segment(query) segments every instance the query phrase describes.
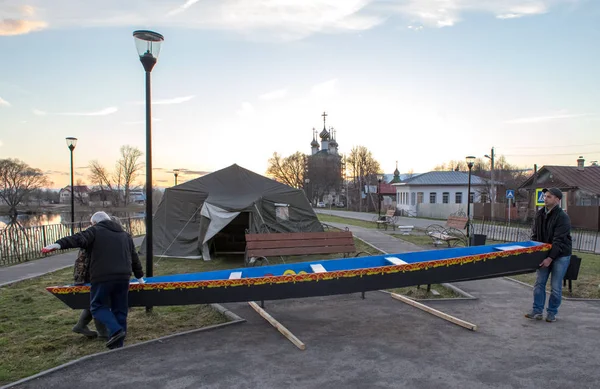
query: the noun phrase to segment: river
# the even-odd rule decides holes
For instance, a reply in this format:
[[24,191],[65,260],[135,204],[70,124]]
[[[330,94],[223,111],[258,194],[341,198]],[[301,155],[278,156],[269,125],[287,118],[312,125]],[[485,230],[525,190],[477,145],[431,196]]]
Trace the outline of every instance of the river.
[[[45,225],[60,224],[71,221],[71,217],[70,212],[42,212],[44,213],[26,214],[17,214],[17,220],[21,226],[26,227],[42,226]],[[120,218],[135,217],[144,217],[146,212],[106,212],[112,216],[116,216]],[[93,213],[94,212],[75,212],[75,222],[84,221],[88,221]],[[6,214],[0,214],[0,228],[3,228],[11,222],[11,217]]]

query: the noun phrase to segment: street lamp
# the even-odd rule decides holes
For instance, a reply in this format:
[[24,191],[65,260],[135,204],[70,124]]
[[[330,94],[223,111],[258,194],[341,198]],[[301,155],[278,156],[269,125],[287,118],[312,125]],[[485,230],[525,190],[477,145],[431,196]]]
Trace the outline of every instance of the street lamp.
[[308,188],[309,188],[310,179],[308,178],[307,178],[304,180],[305,184],[305,194],[309,200],[312,206],[312,199],[310,199],[309,194]]
[[146,200],[146,277],[153,277],[153,246],[152,223],[152,170],[151,113],[151,72],[156,63],[164,37],[160,34],[152,31],[142,30],[138,30],[133,32],[135,42],[139,57],[145,71],[146,95]]
[[74,181],[73,158],[73,152],[76,146],[77,138],[71,137],[67,137],[66,140],[67,145],[70,151],[70,158],[71,180],[71,219],[71,235],[75,234],[74,233],[74,225],[75,221],[74,212]]
[[470,215],[471,193],[471,175],[474,164],[476,158],[473,156],[467,156],[466,158],[466,162],[469,170],[468,177],[468,186],[467,201],[468,199],[467,206],[467,238],[470,243],[470,226],[471,222]]
[[378,174],[377,176],[378,184],[378,219],[381,219],[381,204],[382,200],[381,191],[381,183],[383,179],[383,175],[382,174]]
[[494,167],[495,161],[495,151],[493,147],[492,147],[490,156],[487,154],[483,157],[490,159],[491,163],[491,185],[490,189],[491,211],[491,217],[493,221],[495,217],[495,215],[494,204],[496,200],[494,175],[495,165]]
[[175,169],[173,170],[174,178],[174,185],[177,186],[177,178],[180,170],[179,169]]

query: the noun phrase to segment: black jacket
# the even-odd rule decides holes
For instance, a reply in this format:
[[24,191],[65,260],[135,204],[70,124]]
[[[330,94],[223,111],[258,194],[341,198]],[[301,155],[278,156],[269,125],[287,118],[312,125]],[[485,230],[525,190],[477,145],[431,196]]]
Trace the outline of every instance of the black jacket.
[[86,249],[90,254],[89,273],[90,271],[90,282],[93,283],[117,280],[130,280],[132,269],[137,279],[143,277],[143,270],[132,239],[130,235],[122,229],[120,225],[110,220],[100,222],[77,234],[60,239],[56,243],[60,245],[62,249],[73,248],[77,247]]
[[532,240],[540,242],[553,244],[548,256],[554,260],[554,259],[572,254],[571,224],[569,216],[559,206],[555,206],[547,215],[544,207],[536,213],[532,233]]

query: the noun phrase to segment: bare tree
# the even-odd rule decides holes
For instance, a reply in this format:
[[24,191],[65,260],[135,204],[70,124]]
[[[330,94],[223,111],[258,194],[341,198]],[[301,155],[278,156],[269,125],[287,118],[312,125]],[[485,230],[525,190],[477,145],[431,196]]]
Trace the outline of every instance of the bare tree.
[[268,166],[266,174],[277,181],[295,188],[303,188],[304,184],[306,165],[306,155],[300,152],[297,152],[287,157],[283,157],[276,152],[275,152],[268,162]]
[[377,175],[381,170],[379,162],[374,159],[371,151],[370,151],[364,146],[355,146],[351,150],[346,162],[347,164],[347,173],[353,177],[353,185],[356,190],[357,188],[358,197],[359,211],[362,211],[362,190],[365,185],[375,185],[377,182]]
[[[107,191],[112,194],[116,193],[115,192],[113,179],[107,169],[101,165],[98,161],[94,160],[89,163],[90,174],[89,178],[92,184],[96,185],[99,190],[103,191]],[[118,206],[119,204],[117,196],[115,205]]]
[[122,183],[124,191],[124,205],[127,206],[129,202],[130,193],[133,183],[137,178],[143,166],[139,161],[140,158],[143,154],[138,148],[127,145],[125,145],[120,148],[121,157],[117,163],[116,172],[114,173],[119,175],[118,183]]
[[0,197],[9,207],[9,211],[12,215],[17,213],[17,206],[31,193],[37,189],[48,185],[49,181],[40,169],[32,168],[27,164],[17,159],[2,159],[0,162]]

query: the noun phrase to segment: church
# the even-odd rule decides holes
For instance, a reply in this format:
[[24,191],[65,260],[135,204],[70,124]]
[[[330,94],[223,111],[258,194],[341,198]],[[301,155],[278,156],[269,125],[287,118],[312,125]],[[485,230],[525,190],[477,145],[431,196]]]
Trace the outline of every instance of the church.
[[[336,140],[336,130],[331,126],[328,130],[326,123],[327,113],[323,111],[323,130],[319,133],[313,128],[311,147],[311,154],[307,156],[305,178],[306,190],[307,196],[313,205],[323,202],[326,207],[339,205],[343,206],[346,199],[344,181],[344,161],[338,150],[338,144]],[[320,144],[316,138],[320,137]]]

